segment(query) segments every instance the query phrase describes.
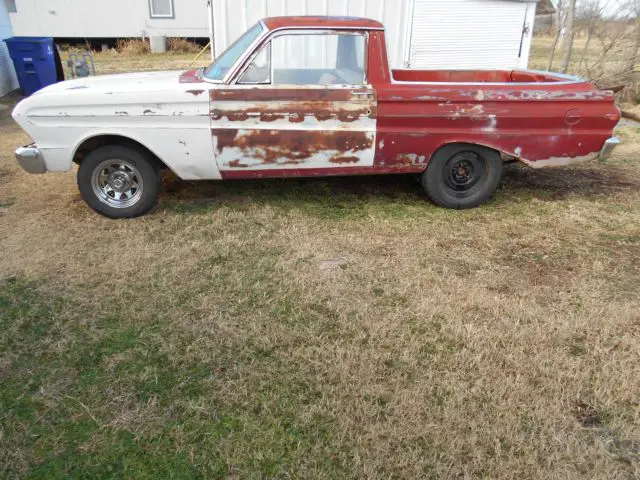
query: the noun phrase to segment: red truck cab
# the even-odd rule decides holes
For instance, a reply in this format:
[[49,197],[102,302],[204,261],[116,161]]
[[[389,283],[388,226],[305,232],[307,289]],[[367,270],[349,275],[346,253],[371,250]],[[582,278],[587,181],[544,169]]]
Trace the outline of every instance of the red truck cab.
[[210,91],[212,131],[217,162],[223,178],[234,178],[405,173],[422,174],[425,191],[437,204],[457,208],[474,207],[486,200],[496,189],[504,160],[514,158],[534,168],[562,166],[608,156],[618,141],[611,132],[621,117],[612,92],[598,90],[590,82],[570,76],[536,71],[390,70],[383,24],[367,19],[332,17],[281,17],[265,19],[257,25],[243,53],[223,72],[215,62],[203,75],[221,86]]

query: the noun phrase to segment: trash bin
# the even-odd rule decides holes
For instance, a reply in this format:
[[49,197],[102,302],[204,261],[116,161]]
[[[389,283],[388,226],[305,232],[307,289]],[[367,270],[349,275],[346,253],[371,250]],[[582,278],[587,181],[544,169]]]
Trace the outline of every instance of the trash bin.
[[49,37],[12,37],[5,40],[10,56],[13,61],[18,79],[23,95],[28,96],[40,89],[64,79],[59,55],[53,43],[53,39]]

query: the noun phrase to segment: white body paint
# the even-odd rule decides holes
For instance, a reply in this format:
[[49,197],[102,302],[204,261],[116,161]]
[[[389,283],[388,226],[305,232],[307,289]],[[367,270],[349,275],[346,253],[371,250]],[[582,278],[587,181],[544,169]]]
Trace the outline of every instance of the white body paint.
[[95,136],[116,135],[136,141],[150,150],[181,178],[191,180],[221,178],[212,152],[209,113],[209,90],[214,86],[207,83],[179,83],[180,71],[170,72],[151,72],[93,77],[63,82],[45,88],[20,102],[13,112],[13,117],[37,144],[46,165],[46,171],[58,172],[71,170],[74,154],[84,141]]

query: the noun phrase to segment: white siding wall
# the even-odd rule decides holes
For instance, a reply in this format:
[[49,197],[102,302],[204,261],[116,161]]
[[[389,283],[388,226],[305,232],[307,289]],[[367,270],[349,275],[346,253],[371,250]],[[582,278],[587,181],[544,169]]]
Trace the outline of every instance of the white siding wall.
[[[535,2],[496,0],[414,0],[413,17],[411,24],[411,42],[408,58],[410,68],[503,68],[526,67],[528,59],[535,12]],[[529,33],[523,36],[523,28],[526,21],[529,25]]]
[[[408,60],[413,68],[502,68],[525,67],[528,59],[531,38],[530,34],[524,37],[522,55],[518,57],[523,27],[526,17],[532,33],[536,2],[497,0],[213,0],[214,8],[215,51],[219,54],[251,25],[266,16],[291,15],[346,15],[372,18],[383,22],[386,28],[390,61],[393,67],[406,67]],[[148,0],[16,0],[18,12],[10,14],[14,35],[93,38],[100,37],[115,38],[159,35],[197,37],[209,37],[207,0],[174,0],[174,19],[150,19]]]
[[216,54],[221,53],[231,43],[252,25],[262,18],[270,16],[295,15],[322,15],[355,16],[375,19],[383,22],[386,28],[391,63],[395,67],[402,66],[407,38],[405,34],[407,24],[408,4],[409,0],[216,0],[214,4],[214,26]]
[[4,1],[0,1],[0,97],[19,87],[18,86],[13,64],[8,52],[6,45],[2,40],[12,36],[12,29],[6,9]]
[[209,31],[207,0],[174,0],[174,18],[150,18],[148,0],[16,0],[17,12],[10,14],[15,36],[41,36],[64,37],[97,38],[102,37],[109,38],[132,37],[162,35],[184,37],[209,37]]

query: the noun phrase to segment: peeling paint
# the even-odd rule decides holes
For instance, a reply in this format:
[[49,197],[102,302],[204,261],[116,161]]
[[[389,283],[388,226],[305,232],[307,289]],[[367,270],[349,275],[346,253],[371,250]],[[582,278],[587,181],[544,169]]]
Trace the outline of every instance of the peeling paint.
[[372,149],[373,136],[364,132],[349,132],[337,131],[329,132],[319,131],[302,134],[297,131],[265,130],[214,129],[213,133],[215,140],[218,161],[230,168],[234,168],[233,160],[240,160],[244,164],[254,167],[261,165],[290,165],[313,164],[324,158],[330,163],[357,163],[363,160],[362,153]]
[[488,122],[487,126],[483,128],[483,131],[488,132],[493,132],[496,130],[497,126],[497,119],[496,115],[493,115],[493,114],[488,116]]
[[322,87],[309,88],[301,85],[301,88],[289,88],[267,90],[259,88],[220,88],[212,90],[210,94],[212,108],[210,113],[213,141],[216,151],[216,160],[222,172],[239,168],[257,170],[262,169],[295,168],[311,169],[339,165],[346,167],[360,167],[373,166],[375,146],[377,107],[375,95],[353,95],[354,89],[333,89]]
[[361,159],[356,156],[335,156],[329,159],[329,163],[339,164],[358,163]]
[[523,159],[519,159],[524,163],[529,166],[536,169],[545,168],[569,166],[590,161],[597,159],[599,155],[599,151],[585,155],[574,157],[554,157],[533,161]]

